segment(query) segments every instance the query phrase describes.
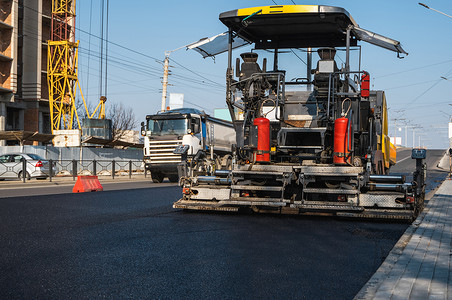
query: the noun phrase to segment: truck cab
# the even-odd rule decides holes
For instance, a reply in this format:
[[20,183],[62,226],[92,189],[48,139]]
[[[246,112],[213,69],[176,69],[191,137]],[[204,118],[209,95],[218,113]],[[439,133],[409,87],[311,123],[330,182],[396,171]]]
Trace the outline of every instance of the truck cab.
[[[157,113],[157,114],[146,116],[146,123],[142,122],[142,134],[144,137],[144,161],[147,169],[151,172],[153,182],[162,182],[166,176],[172,182],[177,182],[179,178],[178,171],[178,165],[181,164],[186,157],[196,161],[199,170],[204,172],[211,169],[219,168],[222,163],[226,164],[227,158],[230,157],[231,145],[235,143],[235,133],[231,122],[214,118],[197,109],[189,108],[180,108]],[[182,154],[174,150],[182,145],[186,150]],[[218,134],[214,136],[214,131]]]
[[162,182],[166,176],[172,182],[177,182],[178,178],[177,166],[181,161],[181,155],[173,153],[177,146],[182,145],[188,145],[190,154],[196,153],[203,148],[202,137],[202,125],[201,117],[204,113],[195,109],[187,109],[175,109],[146,116],[146,123],[142,123],[142,133],[144,136],[144,158],[146,169],[150,171],[154,182]]

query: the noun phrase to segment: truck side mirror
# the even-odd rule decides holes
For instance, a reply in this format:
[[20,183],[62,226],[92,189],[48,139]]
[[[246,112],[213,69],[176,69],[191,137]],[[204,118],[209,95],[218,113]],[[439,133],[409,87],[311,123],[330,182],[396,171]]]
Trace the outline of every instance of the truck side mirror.
[[199,133],[199,123],[193,123],[193,133]]
[[199,133],[200,131],[200,119],[196,118],[195,118],[191,120],[191,124],[190,128],[192,133],[195,134]]

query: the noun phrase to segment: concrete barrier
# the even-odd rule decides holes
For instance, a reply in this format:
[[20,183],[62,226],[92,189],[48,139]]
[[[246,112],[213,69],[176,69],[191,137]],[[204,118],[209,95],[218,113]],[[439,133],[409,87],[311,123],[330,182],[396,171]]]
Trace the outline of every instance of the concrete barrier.
[[102,191],[103,191],[103,188],[99,181],[97,176],[78,176],[75,184],[73,188],[73,193],[87,192]]
[[448,151],[446,151],[443,156],[440,160],[437,166],[439,168],[444,170],[449,171],[450,167],[450,160],[451,158],[447,152]]

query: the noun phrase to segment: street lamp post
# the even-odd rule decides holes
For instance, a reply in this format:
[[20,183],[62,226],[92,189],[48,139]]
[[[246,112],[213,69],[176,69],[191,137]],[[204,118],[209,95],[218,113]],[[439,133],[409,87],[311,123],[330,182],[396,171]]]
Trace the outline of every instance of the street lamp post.
[[409,125],[405,124],[405,147],[408,147],[407,132],[408,126]]
[[396,141],[397,129],[397,121],[403,121],[407,119],[404,118],[396,118],[392,119],[394,120],[394,145],[396,145]]
[[450,18],[452,18],[452,16],[451,16],[447,14],[442,12],[430,7],[425,4],[421,3],[417,3],[420,5],[430,10],[432,10],[439,13],[444,15]]
[[416,136],[415,134],[416,130],[422,128],[421,126],[414,124],[416,125],[411,126],[412,130],[412,135],[413,133],[412,140],[412,148],[415,148],[415,143],[416,141],[415,136]]

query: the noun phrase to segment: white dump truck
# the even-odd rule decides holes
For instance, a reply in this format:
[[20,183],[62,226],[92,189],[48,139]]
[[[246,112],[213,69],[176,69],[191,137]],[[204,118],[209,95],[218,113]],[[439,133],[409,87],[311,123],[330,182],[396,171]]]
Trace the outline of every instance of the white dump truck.
[[172,182],[177,182],[179,178],[177,169],[190,162],[190,166],[195,166],[197,171],[202,174],[209,174],[217,169],[228,169],[232,164],[231,145],[236,144],[236,135],[231,122],[212,117],[199,110],[190,108],[182,108],[165,111],[146,116],[146,122],[141,123],[141,130],[144,137],[144,160],[146,169],[150,171],[153,182],[162,182],[166,176]]

